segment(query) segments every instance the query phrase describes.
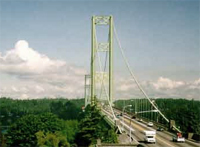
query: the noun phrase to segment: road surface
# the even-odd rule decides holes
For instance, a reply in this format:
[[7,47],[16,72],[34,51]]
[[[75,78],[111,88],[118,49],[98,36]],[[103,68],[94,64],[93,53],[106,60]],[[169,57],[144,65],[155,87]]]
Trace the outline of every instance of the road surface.
[[[172,140],[173,134],[170,133],[166,131],[160,132],[162,131],[157,131],[153,128],[152,127],[148,127],[146,123],[144,122],[138,122],[138,121],[134,119],[129,119],[131,118],[127,115],[124,115],[124,117],[118,118],[124,121],[128,126],[132,126],[130,127],[135,131],[132,131],[132,137],[137,140],[141,144],[146,147],[200,147],[200,143],[196,143],[188,140],[187,139],[185,143],[181,143],[173,142]],[[152,130],[156,131],[156,142],[155,144],[145,143],[144,140],[144,133],[143,135],[144,130]],[[117,110],[113,110],[118,114],[120,113],[122,113]],[[127,133],[129,133],[128,131]],[[123,126],[122,127],[123,129]]]

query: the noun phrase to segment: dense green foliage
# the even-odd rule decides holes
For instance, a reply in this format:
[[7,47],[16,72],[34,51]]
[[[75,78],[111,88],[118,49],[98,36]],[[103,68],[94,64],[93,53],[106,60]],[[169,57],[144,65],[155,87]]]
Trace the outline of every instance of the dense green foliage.
[[[163,99],[156,99],[154,100],[157,105],[159,109],[168,119],[176,121],[176,125],[179,126],[182,131],[186,133],[188,132],[192,132],[196,134],[200,134],[200,101],[181,99],[169,99],[171,98],[166,99],[162,98]],[[120,100],[115,102],[115,106],[120,109],[122,110],[125,105],[132,105],[132,111],[130,112],[134,112],[136,108],[137,112],[138,112],[142,110],[150,110],[151,108],[150,104],[148,103],[146,99],[133,99],[131,100]],[[160,116],[156,114],[145,113],[137,116],[138,117],[143,117],[149,119],[153,119],[154,121],[158,121],[163,124],[163,123],[167,125],[166,121],[163,120]],[[143,107],[139,106],[139,104],[143,103]],[[136,102],[137,103],[137,107],[135,107]],[[129,111],[129,109],[126,110]]]
[[84,104],[84,100],[82,99],[71,100],[65,99],[44,99],[24,100],[16,100],[5,98],[0,98],[0,119],[1,125],[6,126],[4,125],[9,125],[13,123],[18,119],[23,116],[29,114],[40,114],[48,112],[51,113],[55,114],[60,118],[64,119],[65,120],[75,119],[79,119],[79,113],[83,110],[81,109]]
[[[7,146],[18,147],[54,147],[83,146],[87,146],[96,143],[97,138],[102,140],[102,142],[113,143],[117,141],[117,137],[115,133],[105,121],[104,122],[103,116],[100,115],[99,111],[93,107],[88,106],[84,113],[82,112],[82,108],[84,104],[84,100],[82,99],[71,100],[63,99],[48,99],[26,100],[16,100],[4,98],[0,98],[0,122],[1,126],[6,126],[6,134],[5,134]],[[2,133],[3,128],[1,128]]]
[[101,139],[102,142],[111,143],[116,143],[117,141],[117,137],[113,129],[110,128],[103,118],[105,116],[101,116],[99,110],[94,106],[91,107],[89,106],[88,105],[84,113],[84,117],[81,121],[79,127],[79,131],[76,138],[76,143],[77,141],[78,146],[88,146],[91,144],[95,144],[97,139]]
[[200,135],[200,101],[189,100],[181,99],[173,100],[175,99],[157,99],[156,102],[159,108],[165,108],[167,109],[162,109],[164,114],[170,119],[175,120],[178,127],[179,125],[180,127],[180,129],[184,132],[192,132]]
[[65,136],[59,132],[51,133],[52,132],[47,132],[46,134],[42,131],[40,131],[36,133],[37,141],[38,139],[37,146],[40,147],[68,147],[70,146]]
[[83,99],[70,100],[64,99],[48,99],[26,100],[16,100],[4,98],[0,98],[0,122],[1,128],[0,137],[2,132],[6,132],[6,141],[8,146],[35,146],[41,146],[37,143],[43,143],[43,146],[69,146],[69,144],[75,144],[74,139],[75,141],[75,136],[78,131],[78,122],[81,118],[82,106],[85,104]]
[[11,146],[36,146],[37,142],[35,134],[36,133],[41,130],[55,132],[55,131],[59,131],[63,128],[61,126],[62,122],[53,115],[49,114],[39,115],[35,115],[31,114],[33,115],[27,115],[21,118],[15,123],[11,126],[9,130],[7,135],[8,141],[8,145]]
[[75,142],[74,143],[76,135],[79,130],[78,126],[79,124],[77,120],[67,120],[66,122],[65,120],[64,128],[66,129],[62,130],[63,135],[64,133],[66,137],[68,142],[71,144],[74,144]]

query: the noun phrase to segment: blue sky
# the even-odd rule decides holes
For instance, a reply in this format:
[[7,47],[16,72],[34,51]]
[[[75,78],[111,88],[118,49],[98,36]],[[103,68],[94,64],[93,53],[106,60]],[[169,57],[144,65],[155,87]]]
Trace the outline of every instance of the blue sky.
[[[18,0],[14,1],[0,0],[0,51],[3,57],[7,51],[13,48],[16,42],[20,40],[26,40],[29,44],[29,46],[41,54],[44,54],[51,59],[63,60],[69,63],[89,71],[90,60],[91,24],[91,15],[113,15],[118,34],[131,66],[140,80],[156,80],[160,77],[165,77],[177,81],[191,82],[196,80],[200,77],[199,73],[200,59],[199,36],[199,0],[153,0],[149,1],[145,0],[124,0],[113,0],[109,1],[103,0],[89,1],[85,0],[75,1],[65,0],[59,1],[36,0],[32,1]],[[115,72],[123,76],[126,69],[117,47],[115,50]],[[2,71],[1,75],[8,79],[11,77]],[[9,81],[4,79],[4,82]]]

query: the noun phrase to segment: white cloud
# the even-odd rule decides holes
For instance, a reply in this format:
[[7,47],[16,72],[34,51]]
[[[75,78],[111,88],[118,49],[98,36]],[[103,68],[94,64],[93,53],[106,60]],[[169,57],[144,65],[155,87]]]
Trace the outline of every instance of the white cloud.
[[[29,98],[35,98],[48,97],[55,98],[60,96],[69,98],[84,97],[84,75],[86,74],[86,70],[77,66],[69,64],[65,61],[59,60],[54,60],[43,54],[42,54],[31,48],[29,46],[28,42],[22,40],[17,42],[14,48],[8,51],[3,56],[0,51],[0,72],[8,76],[7,80],[11,80],[6,82],[6,80],[1,81],[0,86],[0,96],[5,96],[24,99]],[[150,97],[172,97],[179,98],[179,97],[192,99],[190,98],[198,99],[200,94],[200,78],[194,81],[189,82],[183,81],[173,80],[169,78],[164,77],[160,77],[155,81],[140,81],[141,85],[146,92]],[[133,80],[121,77],[117,77],[115,81],[115,91],[114,98],[125,98],[144,97]]]
[[25,93],[29,92],[29,89],[26,87],[21,87],[20,90],[21,92]]
[[[156,82],[152,81],[144,81],[140,82],[140,84],[149,97],[157,98],[161,97],[162,98],[178,98],[199,99],[200,91],[200,86],[199,79],[191,82],[179,81],[172,80],[168,78],[161,77],[160,76]],[[115,93],[117,99],[122,98],[131,98],[144,97],[144,96],[137,86],[133,80],[127,79],[122,79],[118,84],[117,82],[116,95]]]
[[195,89],[199,90],[200,93],[200,78],[194,81],[194,82],[189,85],[189,89],[191,89],[195,90]]
[[195,86],[196,85],[200,85],[200,77],[198,80],[194,81]]
[[117,81],[117,85],[118,85],[116,89],[120,91],[121,91],[125,92],[130,90],[136,87],[136,84],[131,80],[122,79],[119,81]]
[[6,52],[6,55],[2,57],[2,60],[0,60],[0,71],[15,74],[23,74],[23,75],[28,73],[31,74],[39,74],[44,73],[55,72],[55,70],[58,70],[64,66],[66,66],[66,62],[58,60],[53,60],[49,59],[46,55],[40,54],[36,51],[29,47],[28,42],[24,41],[25,40],[21,40],[16,43],[15,48],[10,50]]
[[38,85],[35,86],[36,93],[40,93],[45,91],[46,90],[42,87]]
[[20,97],[20,99],[28,99],[30,97],[26,94],[22,94]]
[[83,96],[84,75],[86,74],[86,70],[80,67],[73,65],[71,65],[64,61],[60,60],[52,60],[47,55],[41,54],[35,50],[29,47],[28,41],[23,40],[19,40],[15,45],[14,49],[8,50],[3,56],[0,52],[0,73],[3,73],[11,77],[14,77],[18,79],[18,83],[13,83],[14,86],[10,87],[7,84],[7,90],[1,90],[1,96],[9,96],[17,98],[21,97],[26,98],[30,97],[33,98],[48,96],[54,96],[54,97],[58,96],[69,97],[73,98],[78,96],[79,97]]
[[157,89],[171,89],[179,87],[184,85],[186,84],[182,81],[174,81],[170,79],[166,78],[160,77],[156,83],[153,83],[153,86]]
[[15,92],[19,92],[19,90],[14,86],[12,86],[11,89]]

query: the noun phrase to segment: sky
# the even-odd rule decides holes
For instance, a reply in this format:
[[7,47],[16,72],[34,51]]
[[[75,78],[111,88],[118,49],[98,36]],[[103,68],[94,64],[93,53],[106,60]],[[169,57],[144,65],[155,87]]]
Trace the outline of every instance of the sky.
[[[199,44],[200,38],[200,27],[199,14],[200,0],[94,0],[31,0],[0,0],[0,96],[7,96],[20,99],[49,97],[54,98],[58,97],[79,98],[84,96],[84,75],[89,73],[90,69],[91,37],[91,17],[94,15],[112,15],[114,19],[114,24],[118,34],[121,43],[131,68],[142,86],[149,96],[154,98],[163,97],[183,98],[192,99],[200,99],[200,48]],[[114,40],[114,86],[116,99],[142,97],[126,68],[115,38]],[[98,38],[103,38],[103,35]]]

